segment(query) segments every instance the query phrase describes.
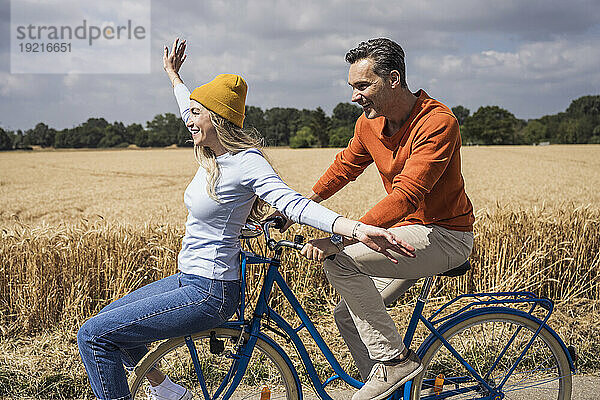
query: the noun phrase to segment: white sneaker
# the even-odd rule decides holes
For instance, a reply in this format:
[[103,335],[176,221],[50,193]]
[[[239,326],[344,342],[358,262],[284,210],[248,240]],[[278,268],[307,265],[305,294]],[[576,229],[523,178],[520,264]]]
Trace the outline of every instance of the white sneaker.
[[172,384],[176,387],[169,389],[164,389],[157,387],[147,386],[145,391],[149,400],[191,400],[193,396],[191,392],[184,387],[176,384]]

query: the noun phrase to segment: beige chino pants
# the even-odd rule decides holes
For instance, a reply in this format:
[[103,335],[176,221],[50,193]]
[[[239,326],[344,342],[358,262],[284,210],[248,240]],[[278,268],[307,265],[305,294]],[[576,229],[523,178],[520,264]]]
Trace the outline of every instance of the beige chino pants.
[[470,254],[473,246],[473,233],[450,230],[436,225],[411,225],[389,229],[394,233],[414,247],[416,256],[412,258],[396,255],[399,264],[394,264],[384,256],[359,243],[347,247],[332,260],[325,260],[324,267],[328,280],[341,296],[342,300],[334,311],[335,321],[345,342],[348,346],[362,376],[365,380],[375,362],[388,360],[399,356],[404,348],[403,339],[385,308],[395,300],[420,278],[443,273],[464,263]]

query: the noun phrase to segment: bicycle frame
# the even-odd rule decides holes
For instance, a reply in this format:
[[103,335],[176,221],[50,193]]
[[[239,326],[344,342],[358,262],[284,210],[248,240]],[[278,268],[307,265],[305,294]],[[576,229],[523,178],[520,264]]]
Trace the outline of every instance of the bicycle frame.
[[[251,253],[243,253],[242,258],[242,277],[248,264],[268,264],[268,268],[265,276],[252,319],[249,323],[243,320],[244,310],[240,310],[238,320],[228,322],[223,326],[234,327],[245,326],[249,339],[241,352],[240,360],[236,367],[237,371],[231,383],[229,391],[225,394],[224,398],[228,398],[243,377],[248,362],[261,329],[261,321],[265,316],[271,320],[287,335],[296,348],[306,369],[312,383],[320,397],[327,400],[331,399],[324,389],[334,379],[340,378],[352,386],[358,388],[363,384],[349,376],[343,369],[321,336],[278,270],[280,263],[278,252],[272,259],[257,256]],[[336,374],[322,383],[303,343],[298,334],[305,327]],[[284,296],[293,308],[300,319],[301,323],[298,327],[294,328],[281,316],[268,305],[268,299],[275,283],[279,286]],[[245,298],[240,300],[240,307],[245,306]],[[242,282],[243,289],[246,282]]]
[[[552,302],[548,299],[539,298],[529,292],[486,293],[460,296],[445,304],[428,319],[422,315],[434,278],[429,276],[425,281],[410,320],[404,339],[404,344],[410,348],[419,320],[432,333],[423,343],[417,352],[421,356],[437,338],[452,354],[476,379],[475,385],[484,387],[490,394],[490,398],[495,398],[510,375],[515,369],[541,331],[546,327],[559,341],[569,358],[570,366],[575,369],[569,353],[561,339],[546,324],[553,308]],[[360,388],[363,384],[350,376],[345,372],[319,333],[280,273],[280,258],[282,249],[277,249],[273,258],[267,258],[243,251],[241,264],[242,274],[242,293],[238,318],[225,323],[223,327],[242,329],[249,335],[247,342],[242,344],[228,375],[231,383],[223,398],[228,399],[243,378],[257,339],[265,336],[261,331],[262,321],[265,317],[274,322],[277,327],[286,334],[295,347],[317,393],[322,399],[331,400],[324,388],[334,379],[341,379],[355,388]],[[480,376],[443,337],[445,330],[456,323],[492,307],[503,312],[518,314],[527,314],[522,311],[505,306],[517,303],[532,303],[529,317],[538,304],[548,312],[544,319],[539,321],[540,326],[509,371],[501,384],[494,388],[487,383],[488,374],[484,377]],[[249,322],[244,319],[245,305],[245,271],[248,264],[269,264],[252,318]],[[306,329],[334,371],[334,375],[322,382],[319,377],[306,349],[298,334],[302,329]],[[294,328],[267,304],[275,282],[302,322]],[[441,312],[459,299],[470,297],[476,299],[471,304],[445,317],[441,317]],[[404,387],[397,390],[390,398],[397,399],[410,397],[410,380]],[[518,333],[518,330],[494,363],[493,369]],[[192,354],[193,362],[200,380],[201,374],[199,364]],[[224,382],[214,397],[219,395],[228,382]],[[187,343],[191,353],[196,353],[192,343]],[[488,308],[473,308],[482,305]],[[471,389],[464,387],[464,392]]]

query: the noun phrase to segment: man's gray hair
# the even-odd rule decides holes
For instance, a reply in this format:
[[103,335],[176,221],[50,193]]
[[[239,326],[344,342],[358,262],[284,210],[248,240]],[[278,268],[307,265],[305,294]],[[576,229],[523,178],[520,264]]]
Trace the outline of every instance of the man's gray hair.
[[361,59],[370,58],[374,61],[373,68],[374,73],[383,78],[387,78],[392,70],[397,70],[400,75],[400,79],[401,87],[407,88],[405,72],[405,55],[401,46],[392,40],[385,38],[375,38],[361,43],[355,48],[349,50],[345,57],[346,62],[353,64]]

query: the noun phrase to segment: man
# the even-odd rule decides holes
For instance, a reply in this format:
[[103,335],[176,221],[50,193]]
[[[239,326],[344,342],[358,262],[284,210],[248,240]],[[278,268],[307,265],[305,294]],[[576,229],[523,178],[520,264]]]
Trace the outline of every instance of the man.
[[312,240],[303,249],[304,254],[315,260],[325,260],[324,266],[328,279],[343,298],[334,311],[336,323],[366,383],[354,396],[352,400],[383,399],[422,370],[421,362],[413,351],[406,349],[392,319],[386,312],[385,305],[394,301],[419,278],[438,274],[461,265],[468,258],[473,246],[473,217],[472,205],[465,192],[460,157],[461,140],[457,121],[449,108],[428,96],[422,89],[413,94],[408,88],[405,77],[404,52],[398,44],[388,39],[380,38],[363,42],[346,54],[346,61],[350,64],[348,82],[353,89],[352,100],[363,108],[364,112],[357,121],[353,138],[314,186],[311,199],[318,202],[327,199],[361,174],[369,164],[375,162],[388,194],[361,218],[360,222],[388,228],[415,248],[415,257],[396,256],[397,264],[352,239],[335,237]]

